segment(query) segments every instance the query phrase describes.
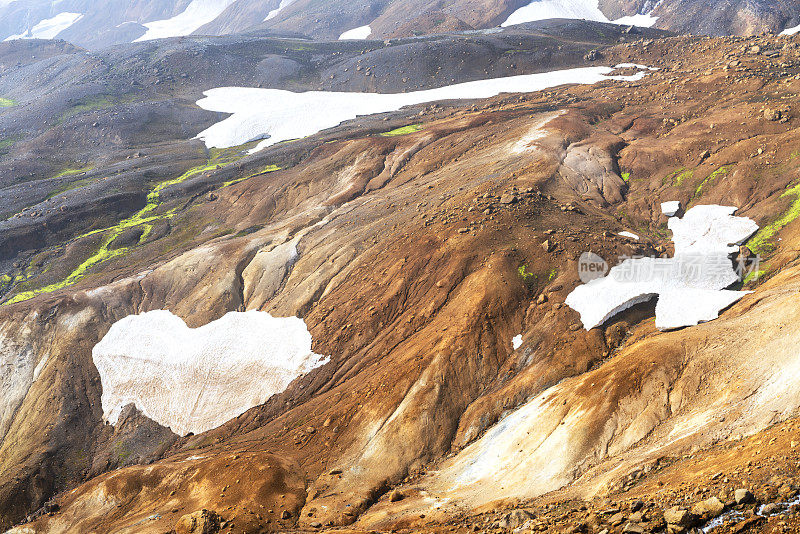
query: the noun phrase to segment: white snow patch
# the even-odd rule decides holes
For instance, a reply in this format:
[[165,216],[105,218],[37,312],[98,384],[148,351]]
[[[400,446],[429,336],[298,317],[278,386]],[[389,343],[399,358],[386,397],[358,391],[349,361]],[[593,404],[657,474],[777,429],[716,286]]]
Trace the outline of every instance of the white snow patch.
[[597,0],[534,0],[529,4],[514,11],[501,25],[503,27],[530,22],[555,18],[584,19],[596,21],[607,22],[607,18],[599,9]]
[[512,339],[512,345],[514,350],[516,350],[521,346],[523,342],[523,338],[521,334],[519,334]]
[[303,320],[298,318],[275,318],[265,311],[231,312],[219,319],[199,328],[189,329],[181,318],[164,309],[126,317],[114,324],[106,335],[93,349],[93,359],[100,375],[103,391],[101,400],[105,419],[112,424],[116,423],[123,407],[132,403],[146,416],[182,435],[192,432],[199,433],[216,427],[265,401],[286,388],[292,380],[326,363],[328,359],[312,352],[312,339]]
[[287,7],[292,4],[296,0],[281,0],[277,8],[269,12],[267,16],[265,17],[264,22],[276,17],[279,12]]
[[555,18],[576,19],[581,19],[602,22],[611,22],[622,25],[634,25],[644,27],[652,27],[657,21],[659,17],[654,17],[649,14],[639,14],[625,17],[612,21],[606,17],[599,8],[599,0],[533,0],[531,3],[516,10],[501,25],[502,27]]
[[641,27],[653,27],[657,22],[659,17],[648,14],[637,14],[635,15],[622,17],[613,21],[615,24],[626,25],[631,25]]
[[360,40],[367,39],[372,32],[371,27],[367,25],[359,27],[344,32],[340,35],[339,40]]
[[54,39],[57,35],[71,26],[83,17],[82,13],[63,12],[51,18],[43,20],[32,27],[28,33],[10,36],[5,39],[5,41],[20,39]]
[[216,88],[205,92],[205,97],[196,104],[206,110],[231,113],[229,117],[198,134],[208,147],[227,148],[258,139],[264,139],[251,152],[255,152],[282,141],[305,137],[359,116],[398,110],[405,106],[441,100],[489,98],[501,93],[531,92],[565,84],[590,84],[609,79],[635,82],[646,75],[644,71],[628,76],[611,76],[612,67],[585,67],[551,72],[474,81],[434,89],[405,93],[389,94],[313,91],[298,93],[284,90],[235,87]]
[[133,42],[138,42],[171,37],[189,35],[204,25],[211,22],[219,16],[229,6],[236,0],[193,0],[183,12],[169,19],[155,21],[143,23],[147,30],[145,34]]
[[619,233],[620,236],[630,238],[636,240],[640,240],[639,236],[631,232],[628,231],[624,231]]
[[577,287],[566,299],[566,304],[580,313],[582,322],[587,330],[599,326],[614,315],[634,305],[658,295],[656,309],[656,326],[662,330],[689,326],[715,319],[720,311],[740,299],[746,292],[722,290],[740,279],[733,268],[730,255],[738,250],[737,246],[751,236],[759,228],[754,221],[744,217],[734,217],[735,207],[704,205],[689,209],[683,218],[671,218],[668,223],[675,245],[675,256],[671,258],[645,258],[629,259],[612,268],[608,276]]
[[642,70],[647,70],[655,72],[661,70],[657,67],[652,67],[640,64],[634,63],[621,63],[614,66],[615,69],[632,68],[636,68]]
[[780,34],[781,35],[793,35],[799,32],[800,32],[800,25],[797,26],[788,28],[787,28],[783,30]]
[[663,214],[669,217],[673,217],[681,210],[681,205],[680,201],[670,201],[661,203],[661,209]]

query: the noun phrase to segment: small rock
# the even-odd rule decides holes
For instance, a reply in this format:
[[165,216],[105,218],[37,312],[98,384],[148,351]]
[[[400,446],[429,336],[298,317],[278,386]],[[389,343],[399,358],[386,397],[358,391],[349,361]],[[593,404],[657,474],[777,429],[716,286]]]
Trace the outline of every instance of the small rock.
[[501,196],[500,200],[500,204],[512,204],[517,202],[517,196],[512,193],[505,193]]
[[404,498],[404,494],[399,490],[395,489],[390,493],[389,498],[390,502],[397,502],[403,499]]
[[612,526],[616,526],[624,522],[626,518],[624,514],[620,513],[615,514],[609,518],[609,522]]
[[770,121],[778,121],[781,119],[782,115],[780,110],[770,109],[772,108],[766,108],[763,113],[764,113],[764,118]]
[[280,518],[284,520],[289,519],[293,516],[292,515],[288,510],[283,510],[281,513]]
[[761,515],[766,516],[770,516],[775,514],[779,510],[779,506],[777,504],[773,503],[769,503],[764,506],[761,510]]
[[603,55],[596,49],[594,49],[590,51],[585,55],[585,59],[588,61],[596,61],[600,59],[602,59]]
[[747,489],[736,489],[734,493],[734,499],[737,504],[746,504],[750,503],[754,501],[754,497],[752,493]]
[[550,252],[552,249],[552,245],[549,240],[545,240],[542,244],[542,249],[546,252]]
[[636,523],[631,523],[626,524],[622,531],[624,533],[629,533],[642,534],[645,532],[644,528],[640,525]]
[[537,304],[541,305],[542,304],[546,303],[548,301],[548,297],[544,294],[540,294],[540,295],[537,300]]
[[633,513],[637,512],[643,508],[644,507],[644,503],[640,500],[635,500],[637,501],[633,501],[630,505],[630,509]]

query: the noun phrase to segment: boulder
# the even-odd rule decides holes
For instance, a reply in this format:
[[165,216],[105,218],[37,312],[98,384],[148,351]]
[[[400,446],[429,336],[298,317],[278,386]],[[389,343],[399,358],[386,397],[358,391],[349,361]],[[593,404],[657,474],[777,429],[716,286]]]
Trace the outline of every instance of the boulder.
[[511,511],[498,521],[497,526],[504,529],[517,529],[524,526],[527,523],[535,518],[535,516],[526,510],[518,509]]
[[518,199],[516,195],[512,193],[506,193],[501,196],[500,201],[501,204],[511,204],[516,203]]
[[176,534],[217,534],[220,530],[220,519],[216,512],[204,509],[189,514],[183,515],[176,524],[175,529]]
[[640,524],[631,522],[626,524],[622,531],[624,533],[642,534],[646,531]]
[[734,493],[734,499],[737,505],[742,504],[746,504],[750,503],[754,501],[754,497],[752,493],[747,489],[736,489]]
[[693,523],[695,518],[693,516],[689,511],[676,508],[670,508],[664,511],[664,520],[669,525],[675,525],[685,527],[689,526]]
[[696,504],[692,509],[692,514],[706,518],[712,518],[721,514],[724,510],[725,504],[716,497],[712,497]]

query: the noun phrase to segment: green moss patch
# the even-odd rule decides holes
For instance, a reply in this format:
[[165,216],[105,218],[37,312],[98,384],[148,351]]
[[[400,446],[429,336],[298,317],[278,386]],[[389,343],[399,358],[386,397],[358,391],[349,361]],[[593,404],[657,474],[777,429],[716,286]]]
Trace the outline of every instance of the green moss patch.
[[0,108],[5,108],[12,107],[16,105],[16,101],[9,99],[0,97]]
[[400,136],[409,134],[417,132],[423,129],[421,124],[413,124],[406,126],[402,127],[386,132],[380,134],[381,136],[388,137]]
[[281,170],[281,167],[274,165],[268,165],[263,169],[257,172],[250,175],[231,180],[223,183],[222,188],[227,187],[254,177],[257,176]]
[[[28,300],[40,294],[50,293],[72,285],[85,277],[92,268],[104,262],[128,253],[130,247],[112,248],[112,244],[126,229],[143,225],[143,229],[138,244],[144,243],[152,232],[154,223],[160,220],[169,219],[175,216],[175,208],[159,215],[155,212],[161,204],[161,192],[171,186],[179,184],[199,174],[219,168],[243,157],[239,146],[228,149],[215,149],[210,152],[210,158],[203,164],[192,168],[175,178],[159,182],[148,193],[145,206],[133,215],[110,227],[94,230],[77,237],[78,240],[99,234],[103,234],[102,240],[98,249],[78,266],[63,280],[46,286],[18,293],[3,305]],[[227,182],[224,186],[262,174],[279,170],[279,166],[269,165],[258,172],[240,179]],[[59,176],[84,172],[86,169],[68,169]]]
[[518,273],[521,278],[527,287],[531,287],[536,284],[537,280],[537,276],[535,273],[531,273],[527,271],[527,265],[523,265],[518,268]]
[[692,178],[694,174],[694,170],[684,168],[680,168],[665,176],[662,180],[662,185],[672,185],[678,187],[682,185],[685,180]]
[[747,245],[750,250],[758,254],[765,254],[773,251],[777,247],[771,240],[780,230],[800,216],[800,183],[782,193],[781,198],[794,196],[795,197],[790,206],[777,220],[761,229],[755,236],[748,241]]
[[712,183],[720,177],[725,175],[729,172],[730,166],[723,166],[713,172],[704,180],[699,184],[694,193],[694,197],[699,197],[702,193],[703,190],[707,185]]

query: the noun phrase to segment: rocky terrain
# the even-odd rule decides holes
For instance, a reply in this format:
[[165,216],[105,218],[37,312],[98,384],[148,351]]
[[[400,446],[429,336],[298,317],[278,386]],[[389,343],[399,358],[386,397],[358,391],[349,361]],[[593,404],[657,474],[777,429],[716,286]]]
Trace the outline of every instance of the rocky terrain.
[[[798,377],[798,226],[800,37],[703,38],[587,22],[557,21],[499,31],[365,42],[313,42],[272,33],[149,41],[89,52],[61,41],[13,41],[0,45],[0,192],[4,220],[0,227],[0,527],[15,532],[228,532],[313,531],[362,532],[683,532],[702,527],[718,532],[799,532],[798,495],[800,388]],[[115,345],[121,319],[165,309],[196,331],[234,312],[255,311],[302,319],[318,359],[246,412],[207,431],[177,433],[138,396],[109,417],[106,358],[147,362],[137,347]],[[579,283],[577,259],[589,249],[612,263],[639,254],[669,257],[675,250],[660,203],[732,205],[761,228],[738,253],[743,264],[762,256],[756,272],[734,288],[752,291],[712,321],[678,330],[657,330],[653,301],[643,302],[588,331],[564,299]],[[627,78],[470,100],[439,101],[361,117],[315,134],[251,152],[260,138],[236,147],[208,148],[194,136],[227,117],[196,106],[204,91],[224,86],[398,93],[488,78],[589,66],[619,66],[611,73]],[[222,406],[251,393],[234,386],[214,392]],[[150,381],[122,384],[148,391]]]
[[719,36],[726,35],[757,35],[763,33],[795,32],[800,26],[800,4],[795,0],[721,0],[712,2],[696,0],[459,0],[448,2],[430,2],[418,0],[229,0],[59,0],[6,0],[0,3],[0,40],[25,38],[64,39],[76,45],[96,50],[113,45],[153,39],[189,35],[227,35],[245,32],[270,31],[278,35],[301,35],[314,39],[337,39],[356,29],[355,38],[383,39],[467,31],[491,30],[497,27],[556,18],[584,19],[602,22],[617,21],[621,24],[655,27],[676,32]]

